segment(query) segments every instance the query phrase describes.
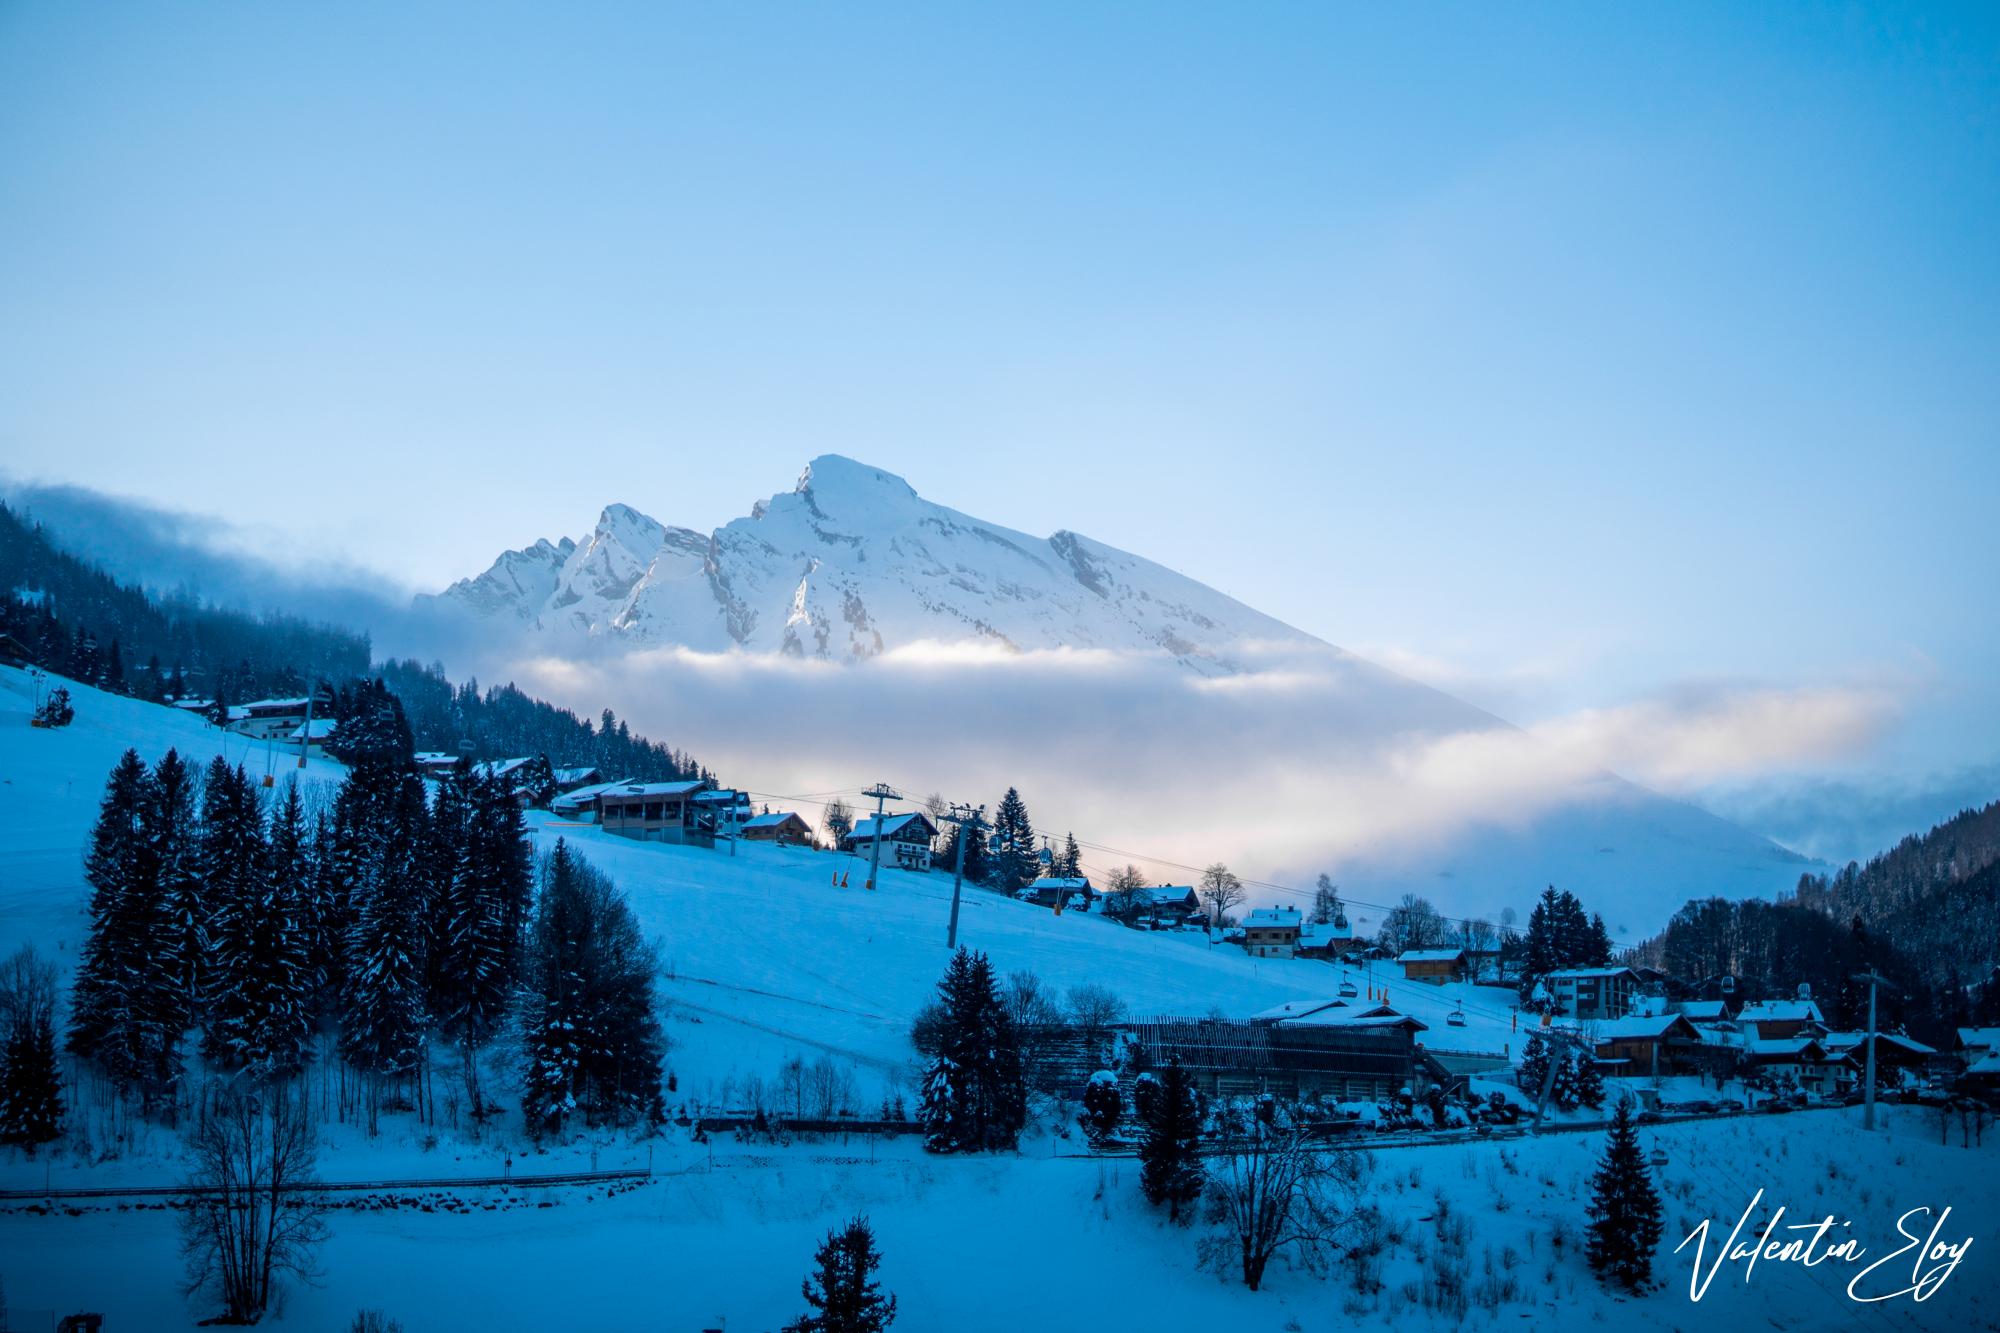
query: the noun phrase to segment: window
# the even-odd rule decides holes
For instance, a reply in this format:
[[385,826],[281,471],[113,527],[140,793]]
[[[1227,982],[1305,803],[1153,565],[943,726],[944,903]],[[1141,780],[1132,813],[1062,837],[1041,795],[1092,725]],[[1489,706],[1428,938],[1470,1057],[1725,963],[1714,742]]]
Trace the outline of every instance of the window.
[[659,821],[662,817],[662,802],[647,802],[644,808],[644,818],[649,821]]

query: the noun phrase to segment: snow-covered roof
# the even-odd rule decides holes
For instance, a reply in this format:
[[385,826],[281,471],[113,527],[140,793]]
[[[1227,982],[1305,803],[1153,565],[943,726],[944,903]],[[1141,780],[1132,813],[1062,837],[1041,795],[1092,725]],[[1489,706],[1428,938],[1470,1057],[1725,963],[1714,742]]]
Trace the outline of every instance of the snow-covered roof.
[[1427,1025],[1416,1019],[1384,1005],[1378,1005],[1371,1008],[1355,1009],[1343,1006],[1329,1006],[1292,1018],[1278,1020],[1280,1025],[1291,1027],[1314,1027],[1327,1026],[1350,1027],[1381,1027],[1408,1026],[1414,1031],[1428,1031]]
[[1679,1011],[1693,1023],[1718,1021],[1727,1017],[1726,1001],[1718,1000],[1689,1000],[1681,1003]]
[[260,713],[281,713],[293,711],[303,712],[311,701],[303,696],[298,698],[269,698],[245,703],[239,706],[245,710],[245,716]]
[[[1822,1039],[1828,1050],[1849,1050],[1865,1045],[1868,1034],[1864,1031],[1827,1032]],[[1898,1046],[1914,1054],[1925,1055],[1936,1054],[1935,1048],[1902,1034],[1882,1032],[1877,1034],[1878,1040],[1891,1045]]]
[[1297,908],[1278,907],[1254,909],[1243,922],[1245,929],[1296,929],[1302,924],[1300,914]]
[[1335,1007],[1345,1007],[1345,1002],[1337,999],[1317,999],[1288,1001],[1250,1015],[1251,1022],[1272,1022],[1293,1019]]
[[596,766],[558,768],[554,770],[554,777],[558,784],[567,785],[584,783],[601,774]]
[[887,815],[881,820],[881,833],[876,832],[876,819],[872,815],[865,818],[854,826],[850,837],[857,841],[893,838],[914,821],[920,821],[929,828],[931,822],[921,811]]
[[1614,977],[1622,974],[1636,976],[1630,968],[1622,966],[1604,966],[1600,967],[1574,968],[1552,970],[1546,976],[1551,979],[1572,979],[1577,980]]
[[1965,1071],[1966,1075],[2000,1076],[2000,1050],[1983,1057],[1969,1065]]
[[1190,896],[1195,894],[1195,890],[1190,886],[1161,885],[1141,888],[1137,891],[1154,904],[1160,906],[1170,906],[1182,903]]
[[1816,1002],[1809,999],[1794,999],[1756,1002],[1744,1006],[1737,1014],[1737,1021],[1746,1023],[1810,1021],[1824,1023],[1824,1017]]
[[743,822],[744,830],[775,828],[794,820],[803,824],[805,822],[802,817],[793,812],[774,812],[754,816]]
[[621,782],[607,782],[576,788],[555,798],[551,804],[553,809],[568,808],[576,809],[594,802],[598,796],[612,789],[631,785]]
[[1963,1049],[1977,1049],[1992,1050],[2000,1046],[2000,1027],[1962,1027],[1957,1029],[1956,1034],[1959,1046]]
[[473,766],[473,772],[478,777],[488,779],[504,776],[514,772],[531,763],[532,759],[527,757],[505,759],[479,762]]
[[420,766],[430,766],[454,764],[459,757],[454,753],[442,751],[416,751],[413,756],[414,762]]
[[1684,1015],[1676,1014],[1635,1015],[1596,1022],[1592,1027],[1595,1038],[1600,1041],[1624,1039],[1658,1039],[1674,1028],[1687,1024]]
[[1452,962],[1462,959],[1464,951],[1457,949],[1426,949],[1422,950],[1405,950],[1394,960],[1399,963]]
[[334,719],[316,718],[309,723],[303,723],[288,734],[290,740],[308,739],[315,741],[323,741],[330,735],[336,724]]
[[600,791],[600,795],[622,797],[654,797],[683,796],[706,788],[707,784],[704,780],[684,780],[673,782],[635,783],[618,783],[606,784]]
[[1303,947],[1352,940],[1352,926],[1346,922],[1329,923],[1309,922],[1302,925],[1300,943]]
[[1053,892],[1057,890],[1080,891],[1089,889],[1090,885],[1087,877],[1044,877],[1036,879],[1028,886],[1029,890],[1037,892]]
[[1776,1039],[1750,1039],[1745,1041],[1745,1049],[1754,1056],[1765,1058],[1805,1057],[1813,1053],[1824,1049],[1817,1039],[1808,1036]]

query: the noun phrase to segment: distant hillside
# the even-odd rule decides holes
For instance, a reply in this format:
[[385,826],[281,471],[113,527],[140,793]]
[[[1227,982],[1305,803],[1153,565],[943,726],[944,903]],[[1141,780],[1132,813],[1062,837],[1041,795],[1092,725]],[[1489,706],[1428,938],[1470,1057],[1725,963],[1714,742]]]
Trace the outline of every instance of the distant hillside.
[[237,703],[261,697],[303,694],[313,682],[343,683],[378,672],[403,704],[418,748],[453,751],[468,740],[479,757],[546,754],[556,766],[598,765],[622,776],[656,780],[707,774],[692,756],[634,734],[607,711],[596,724],[506,685],[480,690],[476,683],[455,686],[438,668],[404,660],[374,665],[367,634],[282,614],[249,615],[180,595],[156,595],[60,548],[58,535],[0,503],[0,633],[16,641],[32,662],[55,675],[156,703],[172,695]]
[[1966,811],[1922,834],[1912,835],[1864,865],[1852,863],[1830,876],[1802,876],[1795,901],[1845,923],[1859,916],[1873,929],[1890,937],[1923,968],[1927,981],[1942,987],[1986,979],[2000,961],[2000,800]]

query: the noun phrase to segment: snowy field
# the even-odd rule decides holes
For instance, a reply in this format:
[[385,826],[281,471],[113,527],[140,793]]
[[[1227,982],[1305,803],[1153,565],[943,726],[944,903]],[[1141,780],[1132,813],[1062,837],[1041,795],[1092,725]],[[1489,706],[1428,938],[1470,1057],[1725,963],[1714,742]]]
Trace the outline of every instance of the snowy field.
[[[1880,1254],[1895,1246],[1895,1218],[1909,1207],[1954,1205],[1947,1232],[1976,1239],[1962,1266],[1931,1301],[1855,1305],[1840,1293],[1851,1272],[1770,1264],[1747,1284],[1729,1267],[1698,1306],[1687,1301],[1688,1256],[1662,1255],[1664,1289],[1638,1302],[1607,1297],[1590,1278],[1579,1249],[1585,1188],[1601,1133],[1377,1152],[1371,1193],[1391,1219],[1377,1290],[1361,1292],[1347,1270],[1323,1279],[1278,1268],[1257,1294],[1196,1268],[1196,1233],[1165,1226],[1140,1202],[1135,1161],[1079,1157],[1081,1140],[1031,1128],[1018,1158],[928,1158],[911,1139],[762,1145],[692,1142],[676,1127],[654,1141],[611,1135],[529,1155],[502,1132],[482,1140],[392,1116],[377,1140],[338,1125],[324,1127],[320,1171],[327,1180],[489,1174],[511,1153],[516,1171],[653,1166],[653,1182],[618,1193],[592,1188],[461,1194],[469,1213],[367,1207],[336,1210],[319,1287],[292,1289],[281,1326],[339,1330],[360,1306],[380,1306],[420,1330],[601,1327],[772,1330],[798,1312],[797,1283],[821,1234],[856,1210],[872,1216],[907,1329],[1338,1329],[1361,1326],[1457,1327],[1462,1316],[1429,1273],[1463,1265],[1473,1288],[1462,1322],[1512,1328],[1552,1322],[1650,1328],[2000,1328],[2000,1180],[1994,1150],[1940,1146],[1929,1112],[1892,1108],[1886,1132],[1862,1136],[1858,1112],[1818,1112],[1646,1129],[1646,1146],[1666,1149],[1667,1249],[1707,1215],[1726,1232],[1759,1187],[1799,1218],[1835,1213]],[[853,1071],[864,1115],[897,1089],[915,1100],[909,1022],[944,968],[950,878],[885,870],[877,892],[861,889],[866,867],[848,857],[744,844],[736,853],[632,843],[533,814],[533,836],[544,848],[563,835],[616,880],[663,951],[675,1087],[669,1107],[724,1105],[750,1076],[771,1081],[786,1058],[826,1056]],[[32,686],[24,673],[0,669],[0,951],[33,939],[68,968],[84,931],[81,853],[106,773],[127,745],[151,762],[172,745],[199,764],[218,752],[285,780],[292,762],[174,711],[76,688],[77,723],[53,734],[27,728]],[[1323,963],[1252,959],[1194,936],[1149,935],[968,890],[960,939],[991,954],[1001,974],[1028,968],[1058,992],[1089,981],[1113,989],[1134,1013],[1248,1014],[1283,1001],[1334,996],[1344,973]],[[0,1272],[18,1329],[53,1310],[101,1309],[112,1331],[189,1327],[170,1212],[107,1201],[44,1217],[13,1204],[0,1214]],[[1520,1054],[1510,992],[1474,987],[1427,988],[1356,970],[1353,983],[1426,1022],[1431,1046]],[[110,1163],[0,1155],[0,1187],[170,1183],[181,1177],[173,1136],[154,1130]],[[328,795],[340,766],[314,760],[303,779]]]

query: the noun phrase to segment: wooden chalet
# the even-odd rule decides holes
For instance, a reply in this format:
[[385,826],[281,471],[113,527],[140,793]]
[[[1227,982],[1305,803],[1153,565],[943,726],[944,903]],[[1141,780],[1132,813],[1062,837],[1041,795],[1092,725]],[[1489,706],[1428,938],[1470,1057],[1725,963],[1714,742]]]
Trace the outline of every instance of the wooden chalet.
[[1247,1021],[1168,1017],[1144,1020],[1128,1026],[1140,1060],[1150,1069],[1177,1058],[1204,1094],[1224,1097],[1266,1093],[1294,1100],[1380,1101],[1407,1087],[1421,1094],[1433,1064],[1420,1058],[1416,1036],[1426,1025],[1382,1005],[1357,1010],[1329,1003],[1292,1017]]
[[1088,911],[1097,897],[1088,878],[1084,876],[1066,877],[1045,877],[1036,880],[1016,892],[1015,898],[1040,906],[1055,909],[1060,901],[1062,910]]
[[1465,954],[1462,949],[1404,950],[1394,961],[1402,968],[1404,979],[1431,985],[1441,985],[1464,980],[1467,976]]
[[929,871],[932,841],[939,835],[936,827],[923,811],[913,811],[901,814],[885,815],[879,822],[872,815],[858,822],[842,845],[843,850],[864,858],[872,856],[875,843],[880,842],[880,862],[883,866],[915,871]]
[[1675,1013],[1650,1016],[1629,1016],[1595,1022],[1584,1031],[1591,1043],[1595,1057],[1605,1075],[1625,1077],[1652,1077],[1676,1073],[1695,1064],[1701,1033],[1684,1015]]
[[708,778],[672,782],[619,784],[599,791],[595,797],[601,827],[608,833],[646,841],[713,846],[714,823],[702,824],[702,809],[693,798],[715,787]]
[[745,840],[796,846],[810,845],[812,838],[811,828],[801,816],[793,812],[772,812],[751,817],[742,824],[741,835]]

